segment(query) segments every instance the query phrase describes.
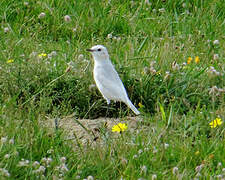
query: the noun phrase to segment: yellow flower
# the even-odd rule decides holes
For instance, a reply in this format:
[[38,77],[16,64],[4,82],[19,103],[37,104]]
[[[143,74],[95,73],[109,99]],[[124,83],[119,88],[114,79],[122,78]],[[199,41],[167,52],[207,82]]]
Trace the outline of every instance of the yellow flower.
[[187,64],[190,64],[192,60],[192,58],[190,57],[188,57]]
[[200,61],[199,56],[196,56],[195,58],[195,62],[197,65]]
[[7,59],[7,63],[13,63],[15,61],[13,59],[9,59],[8,61]]
[[127,125],[124,123],[118,123],[118,124],[113,126],[112,128],[112,132],[120,132],[118,133],[125,131],[127,129]]
[[141,109],[142,108],[145,106],[140,102],[139,101],[138,105]]
[[48,55],[46,53],[42,53],[38,55],[39,58],[46,57]]
[[210,127],[212,128],[216,128],[216,127],[221,125],[223,122],[221,119],[222,118],[216,118],[216,119],[209,123]]
[[199,150],[198,152],[197,150],[195,153],[196,156],[200,154]]

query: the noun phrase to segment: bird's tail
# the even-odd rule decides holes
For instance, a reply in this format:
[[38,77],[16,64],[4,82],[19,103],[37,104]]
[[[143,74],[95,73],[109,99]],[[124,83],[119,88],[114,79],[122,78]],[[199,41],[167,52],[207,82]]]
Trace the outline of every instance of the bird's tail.
[[128,107],[137,115],[141,114],[140,113],[137,109],[128,98],[126,105],[127,104]]

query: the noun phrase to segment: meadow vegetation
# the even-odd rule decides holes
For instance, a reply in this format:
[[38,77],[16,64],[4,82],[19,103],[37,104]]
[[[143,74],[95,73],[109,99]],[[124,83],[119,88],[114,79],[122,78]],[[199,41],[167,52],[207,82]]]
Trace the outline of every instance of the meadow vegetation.
[[[225,4],[224,0],[182,0],[102,1],[94,0],[90,1],[42,0],[0,0],[0,7],[0,152],[0,179],[140,179],[220,179],[225,178],[225,130],[224,126],[225,114],[225,58],[224,54]],[[46,117],[59,119],[73,114],[74,121],[78,119],[94,119],[106,116],[106,103],[96,88],[92,75],[93,61],[86,49],[97,44],[101,44],[107,47],[112,61],[124,84],[131,100],[142,113],[136,129],[130,129],[128,116],[135,116],[123,103],[112,103],[108,117],[119,118],[126,122],[126,127],[122,133],[114,132],[104,124],[100,130],[102,142],[88,143],[74,143],[69,139],[61,128],[51,131],[40,122],[48,121]]]

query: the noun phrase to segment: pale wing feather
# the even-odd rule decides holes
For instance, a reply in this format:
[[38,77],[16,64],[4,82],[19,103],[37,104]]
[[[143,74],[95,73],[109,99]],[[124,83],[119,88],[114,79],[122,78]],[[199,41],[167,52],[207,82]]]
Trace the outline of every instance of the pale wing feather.
[[97,66],[94,71],[94,77],[97,85],[100,91],[104,97],[110,100],[121,101],[126,102],[128,98],[126,91],[122,82],[118,74],[111,63],[107,64],[104,64],[104,66]]

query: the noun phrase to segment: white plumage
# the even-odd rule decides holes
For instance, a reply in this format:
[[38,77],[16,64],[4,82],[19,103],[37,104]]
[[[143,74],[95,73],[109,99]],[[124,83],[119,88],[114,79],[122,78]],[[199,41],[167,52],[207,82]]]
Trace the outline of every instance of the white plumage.
[[119,101],[123,102],[137,115],[141,114],[140,113],[132,103],[129,98],[122,82],[119,76],[111,62],[109,56],[107,49],[103,46],[101,45],[97,45],[90,48],[92,49],[87,49],[87,51],[91,52],[94,59],[94,72],[93,70],[94,79],[98,88],[102,95],[106,100],[108,105],[109,103],[110,105],[110,100]]

